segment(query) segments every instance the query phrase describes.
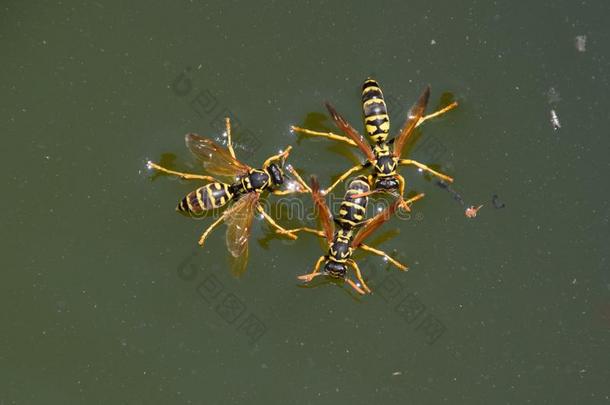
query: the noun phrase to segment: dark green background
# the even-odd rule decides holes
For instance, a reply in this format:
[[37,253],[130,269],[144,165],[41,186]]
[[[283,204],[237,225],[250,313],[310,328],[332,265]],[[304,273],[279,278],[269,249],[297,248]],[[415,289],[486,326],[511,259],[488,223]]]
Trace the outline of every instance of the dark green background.
[[[608,267],[608,148],[610,8],[608,1],[502,1],[206,2],[100,2],[3,2],[0,14],[0,131],[3,140],[1,213],[2,277],[0,284],[0,404],[171,404],[371,404],[598,404],[610,402],[610,271]],[[350,165],[350,149],[325,140],[299,139],[288,131],[290,124],[302,124],[309,113],[323,113],[322,101],[330,100],[360,129],[359,87],[366,75],[375,75],[387,94],[402,103],[391,116],[394,131],[425,84],[432,84],[431,108],[439,105],[442,93],[451,93],[462,103],[457,110],[421,127],[409,156],[438,167],[456,178],[454,188],[468,204],[486,204],[475,220],[468,220],[451,194],[411,168],[402,169],[412,190],[428,194],[413,207],[418,220],[390,222],[379,235],[394,234],[377,244],[411,266],[410,273],[400,274],[376,257],[358,256],[375,294],[356,300],[347,289],[326,283],[302,289],[294,276],[308,271],[322,252],[320,242],[307,234],[295,243],[273,237],[263,221],[255,221],[248,274],[238,281],[228,273],[223,228],[212,236],[204,249],[196,249],[197,238],[208,221],[192,221],[174,213],[175,203],[195,186],[163,176],[152,181],[144,162],[173,153],[173,168],[197,170],[182,140],[187,131],[216,136],[222,129],[214,121],[228,109],[260,142],[246,162],[257,165],[280,148],[293,144],[292,163],[306,174],[317,173],[325,184]],[[445,326],[446,332],[431,346],[423,330],[396,308],[402,297],[409,297]],[[245,305],[243,317],[230,324],[218,303],[206,304],[199,287],[212,279]],[[188,103],[203,89],[219,102],[215,113],[198,115]],[[239,324],[249,313],[257,316],[267,330],[253,345]],[[180,97],[170,85],[188,67],[193,91]],[[387,280],[399,280],[396,300],[383,294]],[[556,110],[563,128],[554,132],[549,121],[551,108]],[[575,36],[587,35],[586,52],[576,50]],[[428,139],[443,147],[438,154],[420,146]],[[490,199],[495,193],[506,206],[495,210]],[[550,87],[559,92],[561,100],[549,98]]]

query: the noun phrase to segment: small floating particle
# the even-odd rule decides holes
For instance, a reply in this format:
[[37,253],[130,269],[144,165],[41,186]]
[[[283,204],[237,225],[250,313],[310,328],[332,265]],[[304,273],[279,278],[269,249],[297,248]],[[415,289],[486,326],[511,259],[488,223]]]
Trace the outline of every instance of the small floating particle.
[[494,194],[492,197],[492,203],[495,208],[498,209],[504,208],[506,206],[505,203],[499,201],[499,198],[497,194]]
[[575,37],[575,43],[576,49],[580,52],[585,52],[586,50],[586,46],[587,36],[585,35],[579,35]]
[[465,216],[469,218],[475,218],[477,215],[478,210],[482,208],[483,206],[484,205],[480,205],[477,207],[471,206],[466,209],[465,212]]
[[550,113],[550,121],[552,126],[554,130],[557,130],[561,128],[561,125],[557,114],[555,110],[551,110]]
[[554,87],[550,87],[546,94],[549,104],[556,104],[560,102],[561,101],[561,97],[559,91]]

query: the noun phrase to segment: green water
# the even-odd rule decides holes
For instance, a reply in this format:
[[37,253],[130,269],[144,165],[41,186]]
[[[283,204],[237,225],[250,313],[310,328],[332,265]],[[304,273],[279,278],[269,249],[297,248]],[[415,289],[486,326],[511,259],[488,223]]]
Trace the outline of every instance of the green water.
[[[166,2],[5,2],[0,11],[0,130],[2,137],[2,280],[0,284],[0,404],[600,404],[610,402],[610,270],[608,266],[608,138],[610,30],[605,21],[610,9],[607,1],[471,2],[432,1],[392,2]],[[144,162],[161,160],[175,169],[199,171],[182,138],[191,130],[214,138],[222,132],[221,118],[228,113],[241,123],[237,153],[255,167],[279,149],[293,145],[290,162],[307,176],[315,172],[325,185],[362,157],[355,149],[325,140],[299,138],[288,130],[292,123],[334,130],[321,104],[328,99],[361,131],[360,84],[370,74],[379,80],[389,100],[394,132],[425,84],[433,85],[429,111],[453,96],[461,103],[458,109],[420,127],[407,155],[456,177],[452,193],[412,168],[401,168],[411,192],[426,192],[426,198],[414,204],[411,220],[392,220],[371,241],[410,266],[409,273],[400,273],[373,255],[356,256],[374,294],[359,299],[346,288],[322,280],[305,289],[295,278],[311,269],[324,246],[310,234],[294,242],[273,235],[263,220],[255,220],[247,275],[235,280],[228,270],[223,228],[213,233],[204,249],[195,244],[209,220],[197,221],[179,216],[173,207],[195,184],[149,173]],[[476,219],[467,219],[458,194],[466,206],[484,204]],[[553,130],[550,110],[555,110],[562,128]],[[585,35],[586,49],[578,51],[575,37]]]

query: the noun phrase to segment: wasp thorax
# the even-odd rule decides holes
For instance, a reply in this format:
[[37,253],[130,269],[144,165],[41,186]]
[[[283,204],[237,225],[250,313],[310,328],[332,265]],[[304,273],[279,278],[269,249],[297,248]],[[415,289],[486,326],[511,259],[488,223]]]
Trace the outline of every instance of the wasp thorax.
[[351,256],[352,252],[351,247],[347,241],[338,240],[340,241],[335,240],[331,245],[329,251],[330,256],[337,260],[346,260]]
[[252,170],[249,174],[248,179],[251,188],[255,190],[261,190],[267,186],[269,179],[269,175],[265,171],[259,170]]
[[375,164],[376,168],[380,173],[387,174],[392,174],[395,172],[397,165],[397,160],[391,156],[387,155],[378,156]]
[[283,172],[280,167],[275,164],[272,164],[268,166],[267,171],[274,185],[278,186],[283,184],[284,180],[283,176]]

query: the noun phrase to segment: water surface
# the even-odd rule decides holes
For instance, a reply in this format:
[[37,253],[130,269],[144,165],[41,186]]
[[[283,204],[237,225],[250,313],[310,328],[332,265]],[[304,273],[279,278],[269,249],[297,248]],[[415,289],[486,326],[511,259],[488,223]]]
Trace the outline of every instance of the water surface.
[[[610,402],[610,271],[608,267],[608,47],[610,32],[602,17],[610,11],[607,2],[540,1],[535,3],[422,1],[350,2],[181,2],[164,4],[84,1],[5,3],[0,16],[0,131],[4,139],[2,219],[3,273],[1,287],[0,404],[135,403],[454,404],[598,404]],[[359,87],[369,74],[379,80],[389,101],[394,132],[424,85],[432,84],[431,109],[443,104],[445,92],[460,101],[460,108],[421,127],[407,155],[456,177],[450,191],[411,168],[402,169],[411,191],[427,193],[413,208],[411,220],[390,222],[373,242],[410,266],[410,272],[401,274],[373,255],[357,256],[374,294],[357,299],[345,288],[324,282],[305,289],[294,276],[309,271],[323,250],[319,240],[306,234],[295,243],[272,235],[262,220],[254,222],[248,274],[237,280],[228,271],[222,228],[200,250],[195,243],[208,221],[196,221],[176,215],[173,207],[195,185],[146,171],[149,158],[183,170],[199,170],[182,142],[189,131],[219,137],[225,114],[239,122],[238,152],[248,164],[258,165],[278,150],[292,144],[291,163],[306,175],[316,173],[325,184],[362,158],[356,150],[324,140],[300,139],[288,131],[291,123],[333,129],[321,103],[329,99],[360,130]],[[475,220],[464,217],[465,206],[485,204]],[[550,110],[554,110],[562,128],[554,130]]]

